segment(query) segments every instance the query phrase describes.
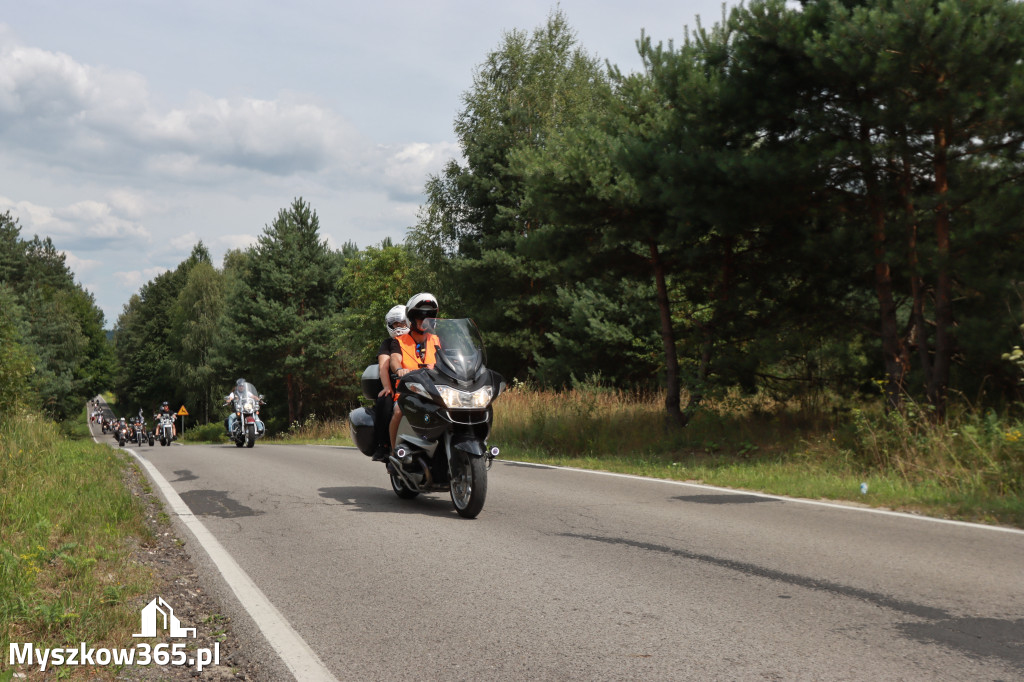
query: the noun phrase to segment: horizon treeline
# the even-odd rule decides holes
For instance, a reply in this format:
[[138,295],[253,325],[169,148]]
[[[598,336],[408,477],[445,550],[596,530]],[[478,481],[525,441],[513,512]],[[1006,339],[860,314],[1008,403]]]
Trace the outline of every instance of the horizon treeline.
[[1021,399],[1020,370],[1002,356],[1020,342],[1024,269],[1024,4],[1007,0],[804,1],[761,0],[733,9],[722,23],[688,32],[679,43],[657,43],[646,33],[636,42],[644,68],[628,74],[586,53],[560,10],[534,31],[510,31],[478,67],[454,123],[462,155],[426,180],[426,201],[403,243],[331,250],[321,238],[315,208],[297,197],[247,250],[229,252],[218,268],[201,242],[181,265],[149,282],[128,302],[113,331],[118,367],[112,384],[126,407],[183,403],[203,421],[223,419],[220,400],[239,376],[252,381],[268,397],[267,416],[275,430],[315,416],[342,416],[358,399],[358,377],[384,336],[384,312],[420,290],[437,294],[444,317],[472,316],[484,333],[491,366],[506,376],[557,389],[586,383],[637,391],[664,391],[669,422],[684,425],[706,398],[734,388],[817,405],[824,396],[877,399],[898,410],[908,398],[928,405],[939,419],[953,400],[997,406]]

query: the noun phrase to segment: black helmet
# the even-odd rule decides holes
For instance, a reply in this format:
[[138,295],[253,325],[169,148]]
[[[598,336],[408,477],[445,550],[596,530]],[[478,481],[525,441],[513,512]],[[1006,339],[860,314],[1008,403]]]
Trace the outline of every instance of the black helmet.
[[162,404],[163,407],[167,407],[169,406],[169,402],[167,401],[163,401]]
[[247,383],[245,379],[243,378],[239,378],[236,382],[236,386],[243,386]]

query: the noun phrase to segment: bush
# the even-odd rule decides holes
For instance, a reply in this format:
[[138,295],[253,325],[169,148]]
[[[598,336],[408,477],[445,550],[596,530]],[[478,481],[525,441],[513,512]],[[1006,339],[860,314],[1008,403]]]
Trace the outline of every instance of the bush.
[[222,443],[228,441],[225,431],[223,423],[212,423],[208,424],[195,426],[185,431],[180,437],[180,442],[197,443]]

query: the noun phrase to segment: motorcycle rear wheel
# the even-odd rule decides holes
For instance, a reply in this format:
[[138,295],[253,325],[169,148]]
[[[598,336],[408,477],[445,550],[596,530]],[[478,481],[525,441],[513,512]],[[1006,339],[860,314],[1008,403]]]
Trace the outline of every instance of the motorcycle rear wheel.
[[452,458],[451,465],[452,470],[450,488],[452,502],[458,514],[465,518],[475,518],[482,510],[485,501],[487,489],[486,467],[482,457],[472,457],[464,453],[456,451]]

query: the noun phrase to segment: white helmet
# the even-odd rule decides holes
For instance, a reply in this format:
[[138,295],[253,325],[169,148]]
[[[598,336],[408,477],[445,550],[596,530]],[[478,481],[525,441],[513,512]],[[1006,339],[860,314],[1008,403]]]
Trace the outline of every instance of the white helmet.
[[438,317],[439,311],[439,305],[436,298],[432,294],[424,292],[417,294],[410,298],[406,305],[406,313],[410,322],[418,328],[420,323],[425,319]]
[[387,330],[391,338],[410,333],[409,322],[406,315],[406,306],[402,305],[396,305],[389,310],[385,318]]

